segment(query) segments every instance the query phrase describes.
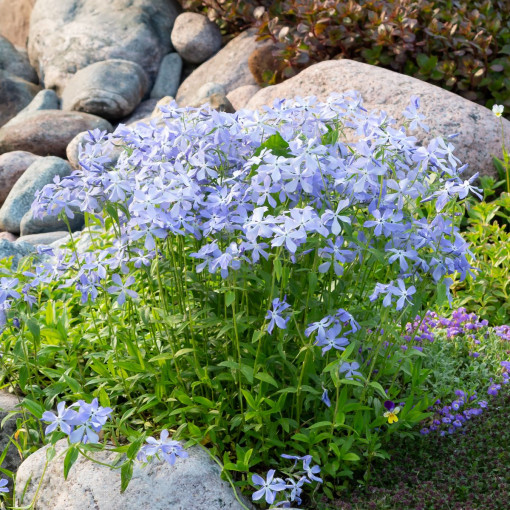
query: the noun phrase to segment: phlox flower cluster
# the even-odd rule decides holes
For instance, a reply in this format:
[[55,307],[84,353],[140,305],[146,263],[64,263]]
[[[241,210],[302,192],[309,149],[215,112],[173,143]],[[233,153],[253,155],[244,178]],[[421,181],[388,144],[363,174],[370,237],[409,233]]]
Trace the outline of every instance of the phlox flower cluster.
[[[470,270],[468,247],[453,222],[450,204],[476,191],[471,181],[460,178],[463,170],[450,142],[439,137],[422,147],[385,113],[368,113],[356,93],[330,96],[323,104],[314,98],[278,101],[263,113],[245,111],[229,114],[206,109],[179,108],[174,104],[162,108],[164,123],[138,124],[134,129],[121,126],[111,135],[97,131],[89,133],[89,142],[80,155],[81,169],[41,189],[33,206],[35,216],[86,212],[103,220],[103,210],[116,210],[120,225],[111,248],[84,255],[82,260],[74,261],[75,254],[57,255],[57,263],[34,271],[33,280],[40,282],[63,276],[69,267],[80,267],[63,285],[76,285],[85,301],[95,300],[102,289],[116,295],[119,305],[136,296],[129,278],[121,277],[132,263],[137,267],[150,264],[163,240],[172,237],[194,236],[198,249],[187,254],[195,261],[195,270],[227,277],[242,266],[257,264],[273,255],[295,261],[315,249],[318,271],[341,277],[346,268],[362,265],[369,252],[377,249],[399,277],[380,282],[368,292],[371,302],[381,297],[383,306],[393,306],[398,310],[412,303],[417,284],[425,277],[450,285],[446,276],[457,271],[464,277]],[[415,201],[435,203],[435,213],[428,219],[415,215]],[[413,129],[422,125],[417,98],[405,113]],[[345,127],[356,133],[357,141],[347,144],[331,134]],[[115,144],[128,148],[116,159],[111,152]],[[278,309],[269,325],[281,328]],[[4,297],[3,305],[13,297]]]
[[81,400],[67,407],[65,402],[59,402],[57,405],[57,411],[56,415],[53,411],[47,411],[43,413],[42,420],[49,424],[45,430],[46,436],[57,430],[67,434],[71,443],[98,443],[99,439],[99,433],[106,422],[109,418],[112,412],[112,408],[99,406],[97,398],[93,400],[90,404]]
[[[320,465],[312,465],[313,460],[311,455],[300,456],[281,454],[282,458],[294,460],[294,466],[287,474],[286,478],[275,477],[276,471],[273,469],[269,470],[265,479],[256,474],[252,474],[252,482],[258,489],[251,495],[254,501],[265,499],[267,504],[273,505],[277,499],[276,507],[288,508],[302,503],[301,496],[304,484],[311,484],[314,482],[322,483],[322,479],[318,476],[320,469]],[[298,462],[302,462],[302,469],[296,470]]]

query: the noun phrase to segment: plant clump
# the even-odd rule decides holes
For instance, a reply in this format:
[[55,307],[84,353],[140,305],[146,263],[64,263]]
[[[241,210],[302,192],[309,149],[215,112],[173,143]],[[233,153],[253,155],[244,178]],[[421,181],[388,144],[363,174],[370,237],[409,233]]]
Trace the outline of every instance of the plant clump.
[[[427,309],[431,299],[446,303],[454,272],[464,277],[472,271],[470,251],[458,228],[458,216],[469,193],[480,193],[462,173],[466,167],[459,162],[449,138],[435,138],[423,146],[384,112],[367,112],[358,94],[332,95],[324,104],[311,97],[277,101],[262,114],[246,111],[230,114],[205,108],[178,108],[175,103],[162,107],[164,122],[117,128],[113,134],[90,132],[76,172],[41,189],[33,206],[35,216],[58,214],[65,220],[78,210],[84,213],[91,245],[86,249],[73,242],[61,250],[39,249],[39,260],[24,262],[15,274],[3,268],[0,282],[2,378],[25,394],[24,407],[38,418],[61,419],[49,410],[61,400],[77,400],[84,433],[69,429],[58,434],[85,437],[95,444],[99,425],[104,438],[129,455],[121,470],[125,484],[141,447],[141,458],[162,455],[174,462],[187,444],[201,444],[219,457],[230,480],[246,490],[255,485],[254,499],[284,505],[311,500],[317,483],[328,497],[334,497],[338,486],[357,473],[369,472],[374,459],[387,457],[385,446],[397,427],[411,429],[421,427],[437,397],[425,381],[429,376],[417,331],[406,331],[406,324]],[[409,131],[427,127],[416,97],[404,112]],[[32,438],[45,439],[38,420],[19,441],[29,449]],[[347,128],[357,134],[357,141],[346,143],[342,135]],[[126,150],[113,162],[110,151],[121,144]],[[73,405],[58,410],[74,422]],[[282,466],[282,457],[297,461],[299,468]],[[401,349],[404,334],[408,348]],[[158,441],[153,433],[163,430]]]

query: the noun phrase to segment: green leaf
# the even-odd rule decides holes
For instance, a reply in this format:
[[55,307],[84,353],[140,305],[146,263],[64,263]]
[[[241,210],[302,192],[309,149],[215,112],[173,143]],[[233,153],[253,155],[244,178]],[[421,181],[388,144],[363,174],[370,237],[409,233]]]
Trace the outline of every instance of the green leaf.
[[350,452],[349,452],[342,457],[342,460],[347,461],[359,461],[360,459],[360,458],[357,454]]
[[243,389],[242,388],[243,397],[244,396],[246,401],[251,408],[255,410],[258,410],[259,407],[255,401],[252,395],[247,390]]
[[46,451],[46,458],[48,462],[52,462],[50,461],[55,457],[56,453],[56,449],[54,445],[51,445]]
[[40,341],[40,328],[39,324],[36,319],[32,318],[28,319],[27,324],[28,328],[32,335],[34,339],[34,342],[39,343]]
[[225,305],[228,307],[234,302],[235,298],[235,292],[233,291],[228,291],[225,296]]
[[42,415],[45,411],[45,409],[39,404],[26,397],[25,397],[21,404],[21,405],[37,418],[41,419]]
[[369,386],[373,387],[379,394],[382,398],[386,399],[387,397],[386,393],[384,389],[380,383],[376,381],[373,381],[369,383]]
[[255,378],[256,378],[262,381],[270,384],[277,388],[278,388],[278,384],[274,378],[268,374],[264,372],[263,372],[255,374]]
[[256,156],[260,155],[264,149],[269,149],[274,155],[279,156],[290,156],[289,145],[281,135],[278,131],[276,133],[267,138],[259,147],[254,153],[255,157]]
[[282,276],[282,265],[280,259],[275,258],[273,262],[273,265],[276,277],[277,280],[280,281]]
[[77,447],[75,446],[71,446],[68,450],[65,456],[64,463],[64,477],[66,481],[68,476],[70,470],[72,466],[76,461],[79,455],[79,452]]
[[500,53],[508,55],[510,55],[510,44],[505,44],[499,52]]
[[133,473],[133,460],[130,460],[122,465],[121,470],[121,493],[123,493],[127,488],[131,480]]
[[110,405],[111,403],[108,395],[104,388],[100,388],[99,392],[98,393],[100,403],[102,407],[110,407]]
[[82,389],[79,383],[73,378],[64,374],[63,373],[62,377],[69,387],[74,393],[81,393]]
[[135,459],[137,454],[140,449],[141,446],[145,439],[145,436],[142,435],[142,436],[130,444],[127,450],[126,454],[128,458],[128,459],[133,460]]

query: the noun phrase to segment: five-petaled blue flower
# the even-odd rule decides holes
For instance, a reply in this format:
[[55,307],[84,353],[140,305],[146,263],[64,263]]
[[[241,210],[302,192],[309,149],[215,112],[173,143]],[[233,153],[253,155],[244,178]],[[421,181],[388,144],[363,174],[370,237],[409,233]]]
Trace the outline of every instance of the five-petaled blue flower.
[[353,379],[354,376],[361,376],[361,374],[358,370],[360,367],[359,363],[354,361],[354,362],[350,363],[346,362],[342,363],[342,364],[339,369],[339,372],[346,374],[343,376],[347,379]]
[[108,288],[108,293],[119,293],[117,299],[117,303],[122,306],[126,300],[126,296],[133,298],[137,298],[138,294],[134,291],[128,288],[135,283],[135,279],[133,276],[129,276],[124,283],[121,278],[119,274],[116,273],[112,275],[112,281],[117,285],[113,285]]
[[149,458],[154,458],[162,459],[170,465],[174,467],[177,457],[184,458],[189,457],[189,454],[184,449],[182,445],[179,441],[169,438],[169,431],[165,429],[161,432],[159,441],[153,437],[149,437],[146,439],[146,443],[140,450],[137,457],[139,461],[147,462]]
[[264,496],[267,504],[273,504],[276,496],[276,492],[282,491],[286,489],[286,483],[280,478],[274,478],[275,470],[273,469],[268,471],[266,481],[260,476],[256,474],[252,474],[252,483],[262,487],[251,496],[254,501],[261,500]]
[[275,325],[281,329],[285,329],[288,321],[290,320],[290,317],[285,318],[280,314],[291,306],[285,302],[285,297],[282,301],[278,298],[275,298],[272,302],[272,310],[268,310],[265,318],[269,319],[269,323],[267,327],[267,331],[271,334],[273,330]]

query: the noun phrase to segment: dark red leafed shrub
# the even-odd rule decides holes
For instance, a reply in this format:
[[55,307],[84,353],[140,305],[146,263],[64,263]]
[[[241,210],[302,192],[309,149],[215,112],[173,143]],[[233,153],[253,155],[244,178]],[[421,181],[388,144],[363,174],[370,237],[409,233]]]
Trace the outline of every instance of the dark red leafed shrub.
[[224,31],[232,33],[252,25],[258,26],[260,36],[275,41],[276,67],[265,72],[266,83],[275,83],[291,76],[314,63],[333,58],[348,58],[391,69],[432,83],[490,107],[494,102],[510,106],[510,2],[506,0],[286,0],[275,2],[250,0],[245,1],[183,0],[184,8],[205,11],[218,22]]

